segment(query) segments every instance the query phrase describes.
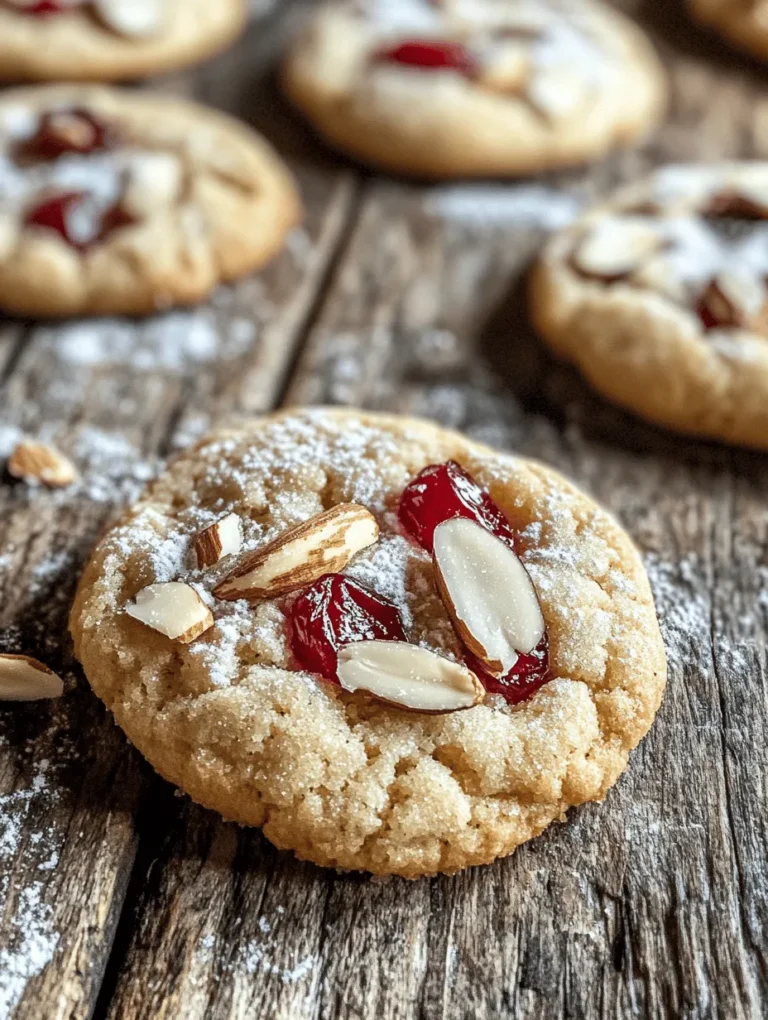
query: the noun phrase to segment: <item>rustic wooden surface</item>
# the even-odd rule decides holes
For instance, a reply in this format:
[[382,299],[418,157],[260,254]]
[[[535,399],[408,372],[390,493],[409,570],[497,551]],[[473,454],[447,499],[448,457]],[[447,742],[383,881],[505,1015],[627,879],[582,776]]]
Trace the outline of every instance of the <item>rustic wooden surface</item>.
[[[67,696],[57,703],[0,708],[0,1018],[17,1020],[274,1018],[278,1020],[450,1020],[592,1018],[758,1018],[768,1015],[768,837],[766,652],[768,559],[768,461],[762,456],[677,439],[632,420],[589,393],[575,375],[545,356],[528,328],[521,279],[548,226],[590,197],[660,161],[768,154],[768,72],[694,31],[675,3],[623,3],[648,27],[668,61],[674,96],[669,122],[643,150],[542,182],[544,193],[510,186],[425,187],[371,176],[326,152],[279,102],[270,73],[282,43],[307,4],[278,0],[229,55],[165,84],[244,115],[272,138],[299,174],[308,216],[283,255],[260,277],[219,293],[210,307],[151,326],[0,323],[0,446],[13,441],[13,427],[53,438],[86,468],[84,484],[56,496],[5,483],[0,489],[0,648],[36,653],[67,676]],[[178,796],[142,763],[88,691],[64,637],[67,607],[81,563],[116,502],[134,493],[156,460],[215,423],[282,403],[356,403],[429,416],[501,447],[536,456],[562,469],[617,513],[643,550],[653,582],[670,660],[669,690],[656,724],[605,804],[585,807],[507,860],[446,879],[380,882],[326,872],[274,850],[258,832],[239,830]]]

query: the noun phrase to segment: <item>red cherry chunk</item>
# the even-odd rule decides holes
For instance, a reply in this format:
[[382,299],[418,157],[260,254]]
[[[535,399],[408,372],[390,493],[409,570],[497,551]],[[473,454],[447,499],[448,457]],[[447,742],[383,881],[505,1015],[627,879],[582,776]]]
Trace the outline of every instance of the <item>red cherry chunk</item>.
[[420,545],[428,551],[432,551],[434,530],[440,524],[449,519],[460,517],[472,519],[512,546],[515,540],[511,525],[489,493],[480,487],[471,475],[456,462],[452,460],[442,464],[430,465],[422,470],[408,485],[401,496],[398,513],[400,522],[405,531]]
[[49,229],[55,231],[72,247],[83,251],[93,244],[104,239],[111,231],[131,223],[132,219],[117,204],[105,210],[98,206],[90,194],[79,191],[73,191],[52,196],[30,210],[26,215],[25,224]]
[[74,108],[47,112],[41,118],[38,131],[24,146],[25,153],[43,160],[53,160],[65,154],[79,154],[84,155],[103,151],[111,147],[112,141],[109,127],[90,111],[82,108]]
[[477,62],[463,45],[449,41],[435,40],[410,40],[379,50],[377,57],[377,61],[401,64],[426,70],[454,70],[467,77],[473,77],[477,72]]
[[498,678],[487,672],[480,660],[469,652],[466,657],[467,664],[475,673],[488,692],[500,694],[511,704],[516,704],[525,700],[531,696],[551,678],[549,674],[549,640],[546,632],[538,645],[531,653],[520,655],[513,669],[504,677]]
[[20,3],[13,0],[8,0],[8,5],[25,14],[40,17],[46,17],[63,13],[80,4],[71,1],[68,3],[59,0],[36,0],[30,3]]
[[293,654],[300,666],[308,671],[321,674],[326,680],[337,683],[337,652],[342,645],[368,640],[406,641],[400,612],[391,601],[343,574],[325,574],[295,600],[288,611],[290,638]]

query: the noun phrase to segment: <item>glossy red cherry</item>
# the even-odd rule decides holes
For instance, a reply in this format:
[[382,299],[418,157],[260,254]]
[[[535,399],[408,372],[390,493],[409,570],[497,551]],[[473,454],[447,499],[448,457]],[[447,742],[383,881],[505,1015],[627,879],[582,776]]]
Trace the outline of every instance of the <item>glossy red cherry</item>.
[[38,132],[24,145],[24,153],[39,159],[52,160],[66,154],[79,154],[84,155],[102,151],[111,147],[110,128],[91,112],[83,108],[73,108],[47,112],[41,117]]
[[37,2],[25,4],[15,3],[11,1],[7,4],[20,12],[26,14],[39,17],[45,17],[64,13],[74,7],[80,5],[72,2],[64,3],[59,0],[37,0]]
[[50,229],[59,234],[68,244],[77,249],[82,250],[103,239],[112,231],[134,221],[117,204],[105,210],[98,209],[89,194],[81,191],[73,191],[59,194],[49,198],[30,210],[25,219],[25,225]]
[[420,545],[428,551],[432,551],[434,530],[442,522],[457,517],[469,518],[484,526],[499,538],[514,547],[514,534],[509,522],[488,492],[480,487],[471,475],[456,462],[452,460],[442,464],[430,465],[422,470],[408,485],[401,496],[398,513],[400,522],[405,531]]
[[374,639],[397,641],[406,641],[401,617],[398,608],[389,600],[357,582],[341,574],[326,574],[300,595],[289,608],[288,613],[292,651],[299,665],[310,672],[319,673],[329,681],[338,683],[337,672],[337,651],[343,644]]
[[530,697],[551,678],[549,674],[549,641],[546,632],[537,646],[530,654],[521,654],[513,669],[505,676],[501,678],[494,677],[486,671],[482,663],[469,652],[466,657],[467,665],[473,670],[489,693],[501,694],[511,704],[516,704]]
[[426,70],[454,70],[467,77],[471,77],[477,73],[477,63],[465,47],[459,43],[439,40],[409,40],[379,51],[376,58],[381,62],[397,63]]

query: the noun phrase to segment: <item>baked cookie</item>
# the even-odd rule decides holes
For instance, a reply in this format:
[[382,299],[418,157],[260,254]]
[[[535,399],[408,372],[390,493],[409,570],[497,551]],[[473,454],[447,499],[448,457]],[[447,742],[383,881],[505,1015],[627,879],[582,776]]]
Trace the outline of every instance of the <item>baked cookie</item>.
[[245,20],[245,0],[66,0],[0,0],[0,77],[6,80],[121,80],[169,71],[201,60],[225,46],[240,32]]
[[693,15],[703,24],[721,33],[724,37],[760,58],[768,58],[768,2],[764,0],[688,0],[689,7]]
[[545,340],[560,354],[575,363],[600,393],[649,420],[687,433],[768,449],[768,162],[708,166],[671,166],[657,171],[649,180],[624,189],[551,240],[532,276],[532,316]]
[[662,116],[666,95],[664,74],[647,40],[637,28],[613,10],[588,0],[337,0],[322,7],[290,51],[283,67],[286,92],[331,143],[369,163],[397,172],[434,178],[519,175],[594,159],[648,131]]
[[241,823],[263,826],[269,840],[321,865],[414,877],[492,861],[543,830],[571,806],[604,797],[654,718],[665,686],[665,658],[647,578],[635,547],[613,519],[555,472],[538,464],[492,451],[424,421],[345,410],[313,409],[272,415],[209,437],[178,458],[101,540],[84,574],[70,618],[76,652],[94,689],[155,768],[199,802]]
[[217,285],[260,267],[276,253],[299,216],[299,202],[292,177],[266,142],[247,127],[211,109],[158,94],[123,92],[95,86],[45,86],[7,91],[0,98],[0,308],[13,314],[59,316],[95,314],[144,314],[175,304],[197,303]]

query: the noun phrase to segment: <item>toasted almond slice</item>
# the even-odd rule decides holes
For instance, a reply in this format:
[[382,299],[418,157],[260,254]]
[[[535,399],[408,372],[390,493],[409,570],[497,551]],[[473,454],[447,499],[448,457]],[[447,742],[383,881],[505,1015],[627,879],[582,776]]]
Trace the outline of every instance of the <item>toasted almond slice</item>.
[[325,573],[342,571],[353,556],[376,541],[380,532],[375,517],[364,507],[357,504],[340,504],[288,530],[264,547],[251,555],[213,590],[215,597],[226,600],[246,599],[253,600],[275,598],[312,583]]
[[743,329],[765,335],[768,328],[768,292],[763,281],[751,275],[728,271],[723,271],[711,280],[701,300],[701,313],[706,325],[713,327]]
[[528,101],[540,116],[551,122],[555,122],[571,115],[586,103],[590,94],[589,87],[586,83],[582,70],[559,65],[547,67],[531,75],[526,90]]
[[598,222],[591,232],[580,242],[573,256],[573,264],[579,272],[609,282],[616,281],[638,269],[644,262],[662,249],[663,241],[654,227],[641,219],[616,217]]
[[404,642],[372,640],[345,645],[338,651],[337,672],[342,687],[349,692],[361,690],[397,707],[428,713],[444,713],[472,707],[483,700],[485,691],[477,677],[463,664],[450,660],[422,647]]
[[537,646],[544,635],[545,624],[534,587],[526,570],[514,551],[487,529],[469,519],[456,518],[439,524],[434,533],[433,561],[438,591],[464,644],[495,674],[504,676],[514,667],[520,653],[527,654]]
[[18,444],[10,456],[7,466],[8,472],[14,477],[21,479],[30,484],[43,484],[50,487],[65,487],[78,480],[78,472],[70,460],[51,446],[25,439]]
[[476,84],[485,90],[505,94],[515,94],[525,87],[531,70],[531,62],[530,49],[521,44],[511,44],[503,47],[482,69],[475,80]]
[[242,532],[241,521],[238,515],[234,513],[230,513],[205,529],[196,536],[194,546],[198,568],[202,569],[214,565],[226,556],[238,554],[242,544]]
[[213,626],[214,620],[213,615],[192,586],[182,582],[162,582],[149,585],[137,593],[134,603],[126,606],[125,611],[129,616],[159,632],[167,637],[185,644],[189,643]]
[[122,35],[130,38],[155,36],[160,32],[165,22],[165,14],[161,0],[94,0],[94,8],[101,21],[109,28]]
[[23,655],[1,654],[0,659],[0,701],[31,701],[57,698],[63,694],[63,684],[60,678],[46,666],[34,658]]
[[130,215],[138,219],[145,219],[160,209],[168,209],[176,203],[181,193],[183,178],[183,170],[180,160],[172,153],[157,152],[142,154],[131,162],[126,189],[122,201],[122,207]]
[[689,289],[666,258],[662,256],[652,258],[631,275],[630,282],[636,286],[650,289],[676,303],[685,304],[689,302]]

